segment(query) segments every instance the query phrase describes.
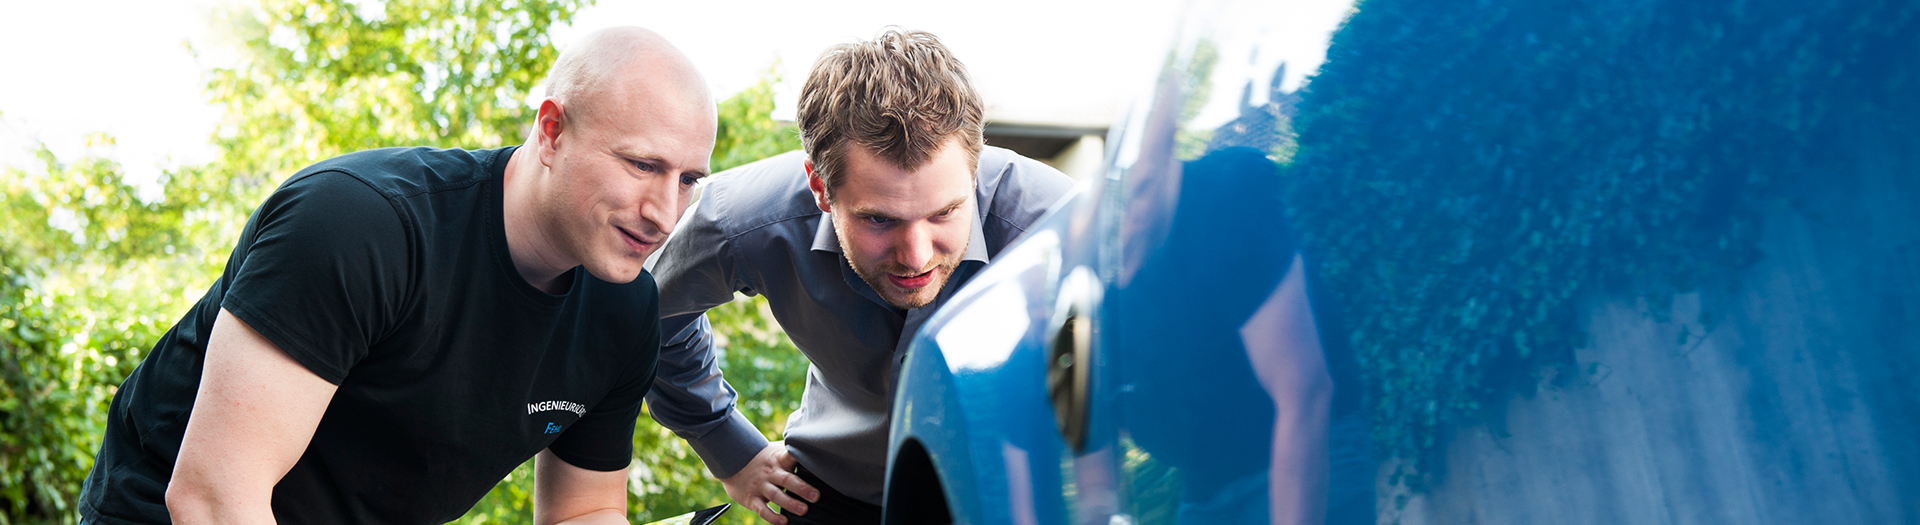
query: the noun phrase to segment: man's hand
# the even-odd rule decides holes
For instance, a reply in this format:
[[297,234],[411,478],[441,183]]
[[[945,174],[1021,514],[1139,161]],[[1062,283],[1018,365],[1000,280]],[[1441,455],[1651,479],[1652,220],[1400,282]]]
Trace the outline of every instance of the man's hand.
[[[746,466],[732,476],[720,480],[729,496],[735,501],[757,513],[764,520],[774,525],[786,525],[786,518],[769,508],[769,501],[796,515],[804,515],[807,511],[807,502],[818,502],[819,491],[803,481],[792,471],[797,465],[797,460],[787,453],[782,442],[772,442],[765,448]],[[806,497],[806,502],[799,501],[782,490]]]

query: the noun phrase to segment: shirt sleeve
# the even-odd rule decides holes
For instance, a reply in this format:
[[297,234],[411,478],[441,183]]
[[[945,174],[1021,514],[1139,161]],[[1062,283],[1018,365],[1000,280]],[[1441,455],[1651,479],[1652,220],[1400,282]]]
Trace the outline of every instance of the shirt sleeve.
[[650,415],[659,423],[688,441],[716,477],[730,477],[768,445],[768,441],[735,407],[738,394],[722,377],[705,311],[732,300],[734,292],[750,289],[739,279],[729,240],[720,219],[726,205],[724,186],[717,183],[708,187],[706,197],[689,209],[675,234],[666,242],[653,269],[661,289],[661,334],[668,334],[661,348],[656,379],[647,397]]
[[[633,456],[633,435],[643,402],[654,380],[656,366],[653,362],[631,363],[615,388],[550,443],[548,448],[555,456],[571,465],[585,469],[608,472],[629,467]],[[636,321],[647,323],[650,327],[637,343],[639,348],[621,353],[630,356],[654,356],[661,343],[657,294],[650,291],[646,295],[651,299],[641,311]],[[642,285],[652,288],[651,276],[644,272],[639,277],[647,281]]]
[[687,441],[717,478],[730,477],[754,458],[770,442],[736,408],[737,392],[722,378],[713,347],[711,329],[705,314],[700,313],[662,321],[663,330],[676,325],[683,328],[661,348],[658,379],[647,397],[652,418]]
[[343,172],[323,171],[296,178],[275,191],[256,212],[241,236],[245,255],[228,263],[239,265],[220,305],[321,378],[338,385],[403,313],[410,263],[409,237],[398,211],[384,196],[360,180]]

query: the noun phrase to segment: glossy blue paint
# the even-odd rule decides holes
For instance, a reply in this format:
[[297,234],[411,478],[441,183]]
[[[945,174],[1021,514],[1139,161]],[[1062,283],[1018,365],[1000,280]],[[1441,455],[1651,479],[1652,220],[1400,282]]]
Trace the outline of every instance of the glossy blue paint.
[[[1008,249],[980,274],[928,323],[942,328],[918,332],[898,388],[889,458],[897,455],[903,441],[917,440],[934,459],[956,523],[1027,523],[1021,516],[1060,516],[1064,511],[1058,495],[1034,489],[1039,486],[1058,486],[1058,469],[1037,469],[1044,459],[1064,456],[1063,443],[1051,428],[1052,412],[1045,395],[1043,336],[1062,259],[1062,247],[1055,241],[1068,215],[1057,210],[1041,221],[1039,230]],[[1063,210],[1083,201],[1079,193],[1063,202]]]
[[[1091,178],[969,282],[916,334],[898,386],[890,445],[887,501],[893,516],[917,487],[937,482],[954,524],[1264,523],[1269,520],[1270,483],[1281,447],[1275,441],[1277,391],[1272,358],[1256,373],[1254,348],[1273,346],[1247,332],[1255,313],[1277,293],[1296,251],[1284,219],[1278,167],[1292,151],[1286,117],[1296,96],[1279,89],[1283,68],[1221,68],[1210,65],[1257,55],[1261,19],[1233,16],[1237,0],[1229,0],[1183,33],[1150,95],[1110,134],[1103,176]],[[1084,370],[1085,398],[1055,402],[1048,381],[1051,370]],[[1056,338],[1071,311],[1086,321],[1087,353],[1082,363]],[[1212,83],[1247,87],[1241,100],[1211,100],[1191,88]],[[1362,459],[1348,470],[1364,476],[1365,494],[1347,494],[1371,518],[1371,468]],[[924,448],[933,474],[919,477],[910,464],[912,447]],[[1075,425],[1056,419],[1061,413],[1085,425],[1079,442],[1069,442]],[[1196,122],[1205,114],[1226,115],[1218,122]],[[923,518],[892,518],[893,523],[918,523]]]

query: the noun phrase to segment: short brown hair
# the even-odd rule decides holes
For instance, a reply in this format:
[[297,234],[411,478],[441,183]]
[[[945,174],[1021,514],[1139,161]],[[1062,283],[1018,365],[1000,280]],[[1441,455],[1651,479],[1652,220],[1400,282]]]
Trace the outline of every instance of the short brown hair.
[[966,67],[931,33],[889,27],[872,40],[836,45],[826,50],[816,62],[802,90],[796,116],[803,147],[814,164],[814,173],[822,179],[830,200],[851,143],[864,147],[881,159],[905,170],[921,167],[954,136],[960,138],[968,154],[970,168],[976,167],[983,140],[984,106],[971,83]]

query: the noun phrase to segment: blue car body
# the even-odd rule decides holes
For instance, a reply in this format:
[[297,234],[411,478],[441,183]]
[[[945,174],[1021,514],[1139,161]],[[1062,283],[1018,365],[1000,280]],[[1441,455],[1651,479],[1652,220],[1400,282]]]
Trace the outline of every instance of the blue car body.
[[[999,253],[916,334],[896,390],[884,508],[887,523],[1039,524],[1268,523],[1276,399],[1249,362],[1247,321],[1296,262],[1297,248],[1285,223],[1279,168],[1292,145],[1286,122],[1294,96],[1278,89],[1281,72],[1249,84],[1236,117],[1197,134],[1186,109],[1206,71],[1193,67],[1200,47],[1221,45],[1201,32],[1175,48],[1150,97],[1110,134],[1102,176],[1087,180],[1016,243]],[[1336,339],[1324,337],[1327,374],[1334,380],[1326,516],[1336,522],[1373,522],[1373,478],[1353,370]],[[1308,293],[1320,334],[1339,333],[1331,303],[1309,277]],[[1270,90],[1264,100],[1251,100],[1255,86]]]

